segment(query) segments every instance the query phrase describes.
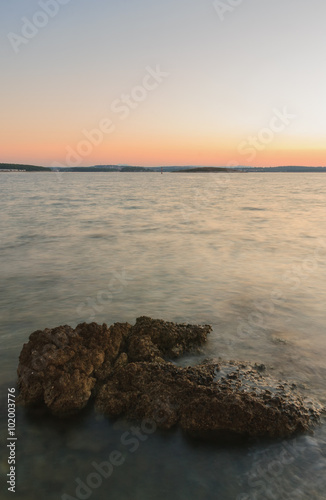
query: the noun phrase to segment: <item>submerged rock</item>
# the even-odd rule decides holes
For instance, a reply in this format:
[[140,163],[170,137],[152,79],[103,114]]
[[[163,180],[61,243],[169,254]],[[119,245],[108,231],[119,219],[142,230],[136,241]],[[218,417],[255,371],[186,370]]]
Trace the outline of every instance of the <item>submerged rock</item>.
[[76,329],[66,326],[34,332],[23,348],[19,359],[18,380],[20,391],[20,402],[26,406],[44,403],[54,414],[63,416],[82,409],[94,397],[96,410],[110,417],[124,416],[130,419],[149,419],[161,428],[170,428],[178,423],[187,432],[195,433],[226,430],[248,435],[284,436],[307,430],[318,420],[320,410],[310,402],[306,403],[287,382],[279,383],[268,376],[264,365],[250,365],[233,361],[225,362],[207,361],[199,365],[190,367],[178,367],[170,360],[189,351],[197,350],[204,344],[211,329],[209,325],[202,326],[171,323],[140,316],[134,326],[124,323],[117,323],[109,327],[95,323],[78,325]]

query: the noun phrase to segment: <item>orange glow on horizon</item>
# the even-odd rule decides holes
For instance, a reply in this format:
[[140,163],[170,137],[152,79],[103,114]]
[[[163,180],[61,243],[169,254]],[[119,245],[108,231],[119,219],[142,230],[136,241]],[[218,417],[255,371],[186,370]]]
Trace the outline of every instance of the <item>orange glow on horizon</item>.
[[219,166],[246,166],[261,167],[290,165],[311,166],[326,166],[326,148],[321,148],[320,144],[315,148],[307,142],[306,147],[303,142],[299,146],[292,141],[291,147],[287,147],[283,144],[279,148],[268,146],[258,151],[252,149],[249,155],[239,151],[238,146],[241,142],[238,135],[236,140],[226,137],[221,138],[195,137],[188,138],[179,136],[153,137],[134,134],[131,138],[122,133],[117,132],[107,136],[97,145],[87,144],[87,140],[82,134],[70,136],[71,141],[62,142],[62,137],[54,136],[50,139],[43,137],[29,137],[28,134],[18,143],[10,135],[3,141],[0,162],[33,164],[47,166],[55,164],[66,166],[88,166],[100,164],[125,164],[142,166],[179,165]]

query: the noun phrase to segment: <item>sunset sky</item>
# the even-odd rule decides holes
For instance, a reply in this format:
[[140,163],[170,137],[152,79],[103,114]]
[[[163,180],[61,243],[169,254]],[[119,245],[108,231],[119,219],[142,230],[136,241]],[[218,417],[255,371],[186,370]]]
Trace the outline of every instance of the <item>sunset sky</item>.
[[246,165],[259,166],[282,165],[326,165],[326,71],[325,58],[326,36],[326,4],[323,0],[170,0],[17,0],[0,3],[1,57],[1,81],[0,162],[9,162],[69,166],[102,164],[161,165]]

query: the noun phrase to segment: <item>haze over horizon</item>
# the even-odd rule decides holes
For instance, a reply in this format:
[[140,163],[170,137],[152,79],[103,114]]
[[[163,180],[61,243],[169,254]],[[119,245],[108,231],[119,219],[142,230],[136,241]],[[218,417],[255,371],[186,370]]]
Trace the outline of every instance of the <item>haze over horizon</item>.
[[187,0],[156,2],[145,0],[119,2],[99,0],[92,4],[86,0],[19,0],[0,4],[0,26],[3,42],[0,49],[3,70],[1,101],[1,162],[72,166],[76,165],[127,164],[144,166],[175,165],[232,166],[325,165],[326,108],[324,94],[326,71],[322,59],[326,38],[324,26],[326,6],[322,0],[294,0],[269,2],[258,0]]

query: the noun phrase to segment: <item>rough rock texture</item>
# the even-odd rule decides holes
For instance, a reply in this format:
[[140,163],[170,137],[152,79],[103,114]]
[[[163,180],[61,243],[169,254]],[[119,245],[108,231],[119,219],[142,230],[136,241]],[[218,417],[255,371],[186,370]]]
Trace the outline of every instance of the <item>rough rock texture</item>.
[[193,351],[205,343],[207,339],[207,334],[212,330],[209,325],[202,326],[194,325],[177,324],[160,320],[156,320],[146,317],[141,317],[137,319],[135,326],[131,330],[128,346],[128,354],[131,361],[154,361],[157,357],[161,358],[162,356],[172,358],[178,357],[188,351]]
[[95,323],[87,324],[83,323],[77,326],[75,330],[68,326],[62,326],[51,330],[37,331],[31,335],[28,343],[24,345],[19,359],[18,376],[18,383],[20,390],[20,399],[25,405],[38,404],[44,402],[54,414],[64,414],[79,410],[86,406],[91,396],[96,383],[107,378],[111,374],[113,366],[119,355],[121,347],[124,343],[131,327],[129,324],[115,324],[109,328],[104,323],[101,327]]
[[311,402],[307,403],[286,383],[281,384],[267,376],[263,365],[255,366],[233,361],[225,362],[208,361],[200,365],[185,368],[176,366],[170,360],[190,350],[197,350],[205,342],[211,326],[179,325],[145,317],[137,318],[135,325],[117,323],[108,328],[105,324],[101,326],[94,323],[78,325],[75,330],[66,326],[34,332],[22,349],[18,371],[18,383],[20,390],[20,401],[27,406],[44,403],[54,414],[65,415],[82,409],[93,396],[97,410],[111,417],[124,416],[131,419],[148,419],[160,428],[170,428],[178,423],[185,431],[193,433],[227,430],[250,435],[284,436],[309,429],[318,419],[320,411]]
[[261,374],[261,368],[235,362],[221,364],[212,362],[183,369],[170,363],[158,363],[140,362],[129,364],[115,371],[109,381],[101,387],[95,403],[98,411],[107,415],[114,416],[124,415],[130,418],[138,419],[147,418],[155,421],[158,426],[168,429],[178,422],[183,429],[192,433],[226,430],[253,435],[284,436],[308,429],[311,422],[318,420],[318,410],[303,402],[302,398],[294,393],[292,388],[286,384],[280,384]]

